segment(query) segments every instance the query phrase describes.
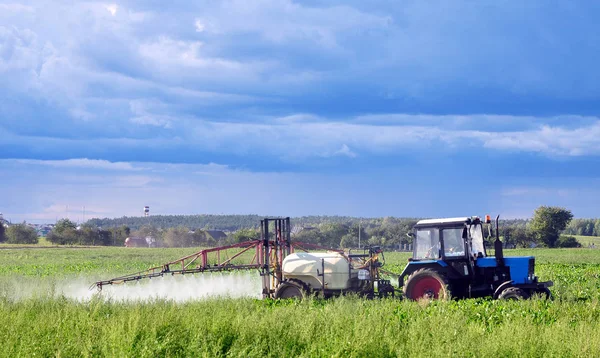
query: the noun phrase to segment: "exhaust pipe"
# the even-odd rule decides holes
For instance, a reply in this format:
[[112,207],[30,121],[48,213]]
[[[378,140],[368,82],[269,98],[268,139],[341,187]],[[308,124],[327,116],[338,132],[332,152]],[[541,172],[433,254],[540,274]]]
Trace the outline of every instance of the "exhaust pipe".
[[496,260],[497,262],[497,266],[500,267],[504,266],[503,246],[502,243],[499,238],[499,216],[501,215],[497,215],[495,223],[496,223],[496,239],[494,243],[494,247]]

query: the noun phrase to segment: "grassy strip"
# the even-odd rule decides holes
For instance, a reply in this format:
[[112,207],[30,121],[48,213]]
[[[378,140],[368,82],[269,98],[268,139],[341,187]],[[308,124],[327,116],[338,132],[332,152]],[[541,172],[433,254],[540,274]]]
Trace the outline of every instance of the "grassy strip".
[[166,301],[133,304],[95,301],[85,304],[61,299],[49,300],[42,299],[21,301],[0,300],[0,336],[4,338],[1,356],[11,357],[26,356],[121,356],[154,357],[158,356],[263,357],[297,356],[302,357],[363,357],[468,356],[487,357],[510,356],[600,356],[600,309],[598,301],[572,304],[539,300],[516,302],[473,300],[453,302],[416,303],[393,300],[369,301],[352,298],[342,298],[328,301],[310,300],[299,302],[221,299],[178,304]]
[[[69,277],[106,278],[147,268],[191,253],[196,249],[150,249],[94,248],[90,249],[72,249],[0,250],[0,336],[3,342],[0,357],[69,356],[174,356],[242,356],[247,357],[280,356],[373,357],[412,356],[600,356],[600,250],[574,249],[548,250],[507,250],[507,256],[535,255],[537,262],[537,274],[544,280],[554,280],[556,301],[537,300],[513,302],[481,300],[468,300],[453,302],[416,303],[396,300],[370,301],[347,297],[328,301],[310,300],[301,302],[242,299],[214,299],[183,303],[160,300],[148,302],[108,302],[97,299],[86,302],[78,302],[51,295],[14,295],[28,287],[46,286],[48,291]],[[402,271],[409,253],[386,253],[386,268],[398,272]]]
[[600,237],[596,236],[591,236],[571,235],[566,235],[568,236],[572,236],[576,238],[584,247],[586,247],[590,244],[595,244],[596,248],[600,248]]

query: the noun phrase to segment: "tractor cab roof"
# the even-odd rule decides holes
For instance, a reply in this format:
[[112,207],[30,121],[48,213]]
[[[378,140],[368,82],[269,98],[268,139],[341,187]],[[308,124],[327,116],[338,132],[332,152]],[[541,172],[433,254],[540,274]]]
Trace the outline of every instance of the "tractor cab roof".
[[421,220],[416,223],[415,228],[424,227],[452,226],[456,226],[463,225],[473,218],[465,217],[460,217],[458,218],[449,218],[433,219]]

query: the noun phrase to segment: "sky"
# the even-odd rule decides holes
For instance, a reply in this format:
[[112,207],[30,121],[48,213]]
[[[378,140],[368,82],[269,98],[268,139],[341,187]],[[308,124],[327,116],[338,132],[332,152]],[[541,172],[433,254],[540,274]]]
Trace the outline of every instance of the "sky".
[[77,222],[94,217],[140,216],[146,204],[152,214],[251,214],[284,216],[329,215],[419,217],[445,217],[498,214],[505,218],[528,218],[540,204],[569,208],[576,217],[599,217],[600,169],[600,3],[596,1],[507,1],[269,0],[72,2],[39,0],[18,2],[0,0],[0,212],[12,222],[52,222],[65,216]]

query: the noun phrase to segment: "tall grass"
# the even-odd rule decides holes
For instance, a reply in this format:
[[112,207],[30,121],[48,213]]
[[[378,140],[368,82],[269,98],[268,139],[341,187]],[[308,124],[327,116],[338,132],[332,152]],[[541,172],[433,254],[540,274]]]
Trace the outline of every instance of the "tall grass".
[[[226,298],[179,302],[160,300],[118,302],[95,297],[88,301],[75,301],[53,293],[57,282],[73,277],[106,278],[156,265],[187,254],[195,249],[149,249],[97,248],[76,249],[0,250],[0,357],[100,357],[163,357],[366,357],[475,356],[479,357],[544,356],[600,356],[600,250],[575,249],[555,250],[507,250],[507,256],[536,255],[536,271],[542,280],[553,280],[555,300],[507,301],[473,300],[442,302],[412,302],[393,299],[369,301],[353,297],[344,297],[327,301],[312,299],[300,302]],[[388,252],[386,268],[400,273],[409,255]],[[15,294],[25,292],[31,285],[40,289],[35,295]]]
[[539,300],[512,302],[478,300],[420,303],[394,300],[370,301],[347,297],[329,301],[309,300],[301,302],[221,299],[178,304],[167,301],[119,303],[94,300],[88,303],[78,303],[63,299],[35,299],[23,301],[0,300],[0,336],[3,340],[0,355],[7,357],[60,356],[111,357],[137,356],[142,357],[172,356],[241,357],[358,357],[475,356],[479,357],[534,356],[600,356],[600,308],[598,302],[568,303]]

